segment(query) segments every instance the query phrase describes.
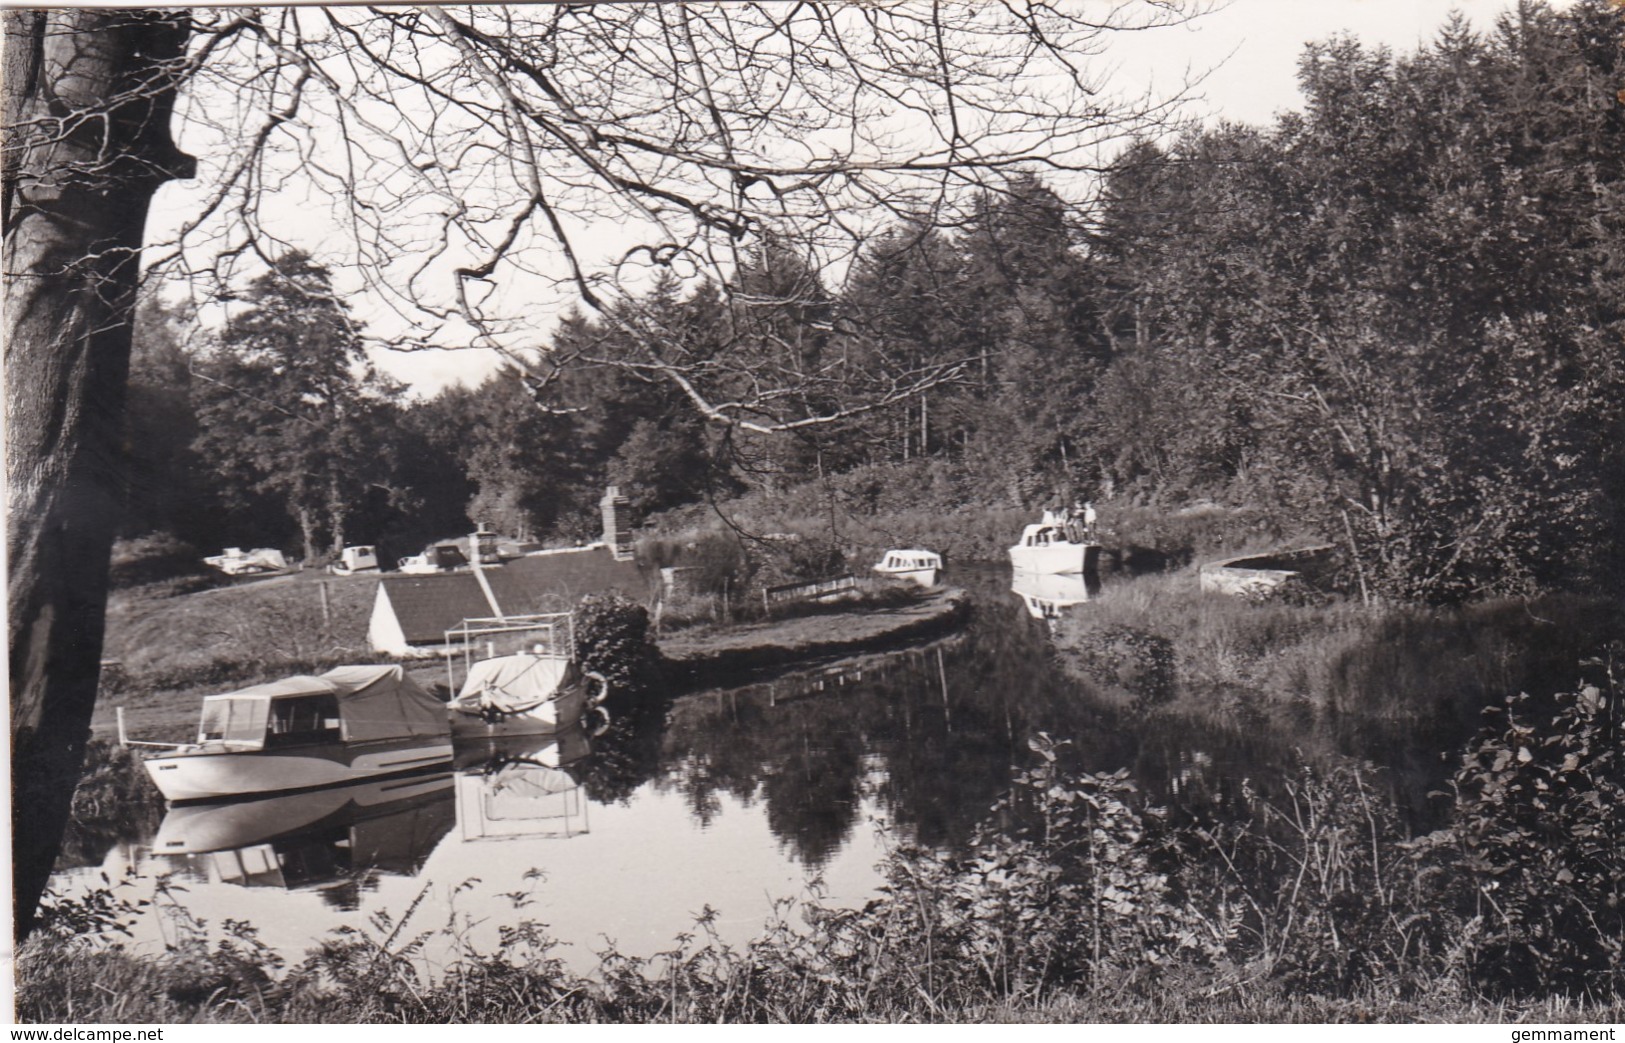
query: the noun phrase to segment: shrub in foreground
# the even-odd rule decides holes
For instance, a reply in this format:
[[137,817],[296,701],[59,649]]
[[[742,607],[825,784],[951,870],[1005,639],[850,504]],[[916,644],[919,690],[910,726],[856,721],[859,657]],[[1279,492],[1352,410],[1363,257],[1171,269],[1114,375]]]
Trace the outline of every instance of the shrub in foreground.
[[1460,909],[1468,919],[1467,947],[1474,979],[1488,989],[1524,995],[1619,996],[1625,989],[1625,737],[1620,726],[1615,663],[1596,661],[1607,677],[1544,703],[1521,694],[1486,712],[1492,723],[1468,751],[1454,780],[1456,804],[1453,826],[1424,840],[1421,852],[1430,863],[1450,868]]

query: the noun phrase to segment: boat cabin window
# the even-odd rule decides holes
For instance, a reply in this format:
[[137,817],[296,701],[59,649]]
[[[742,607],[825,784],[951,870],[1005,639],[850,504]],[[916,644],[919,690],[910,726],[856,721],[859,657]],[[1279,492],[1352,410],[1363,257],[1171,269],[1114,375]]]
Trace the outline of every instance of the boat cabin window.
[[340,739],[340,723],[336,697],[330,694],[307,695],[273,701],[266,737],[266,747],[293,745]]
[[198,738],[200,742],[216,741],[260,744],[265,737],[267,714],[266,700],[255,698],[233,698],[211,697],[204,700]]

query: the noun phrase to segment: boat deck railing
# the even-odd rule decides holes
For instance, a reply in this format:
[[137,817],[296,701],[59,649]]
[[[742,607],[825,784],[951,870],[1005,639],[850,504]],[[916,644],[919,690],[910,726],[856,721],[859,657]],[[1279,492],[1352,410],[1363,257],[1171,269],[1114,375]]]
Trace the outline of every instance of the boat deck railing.
[[492,617],[472,617],[445,631],[444,653],[447,661],[448,684],[456,692],[455,664],[460,658],[465,678],[476,657],[487,658],[519,651],[567,660],[574,657],[574,612],[563,612]]

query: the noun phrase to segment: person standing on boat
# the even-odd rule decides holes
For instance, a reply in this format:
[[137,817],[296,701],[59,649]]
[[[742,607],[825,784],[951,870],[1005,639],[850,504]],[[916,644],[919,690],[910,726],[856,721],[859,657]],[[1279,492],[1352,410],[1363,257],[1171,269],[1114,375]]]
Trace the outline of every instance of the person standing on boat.
[[1074,500],[1070,508],[1066,511],[1065,520],[1065,532],[1068,542],[1075,543],[1083,542],[1084,537],[1083,522],[1083,504],[1081,500]]
[[1093,537],[1096,515],[1091,503],[1079,501],[1075,501],[1067,516],[1066,533],[1070,543],[1085,543]]

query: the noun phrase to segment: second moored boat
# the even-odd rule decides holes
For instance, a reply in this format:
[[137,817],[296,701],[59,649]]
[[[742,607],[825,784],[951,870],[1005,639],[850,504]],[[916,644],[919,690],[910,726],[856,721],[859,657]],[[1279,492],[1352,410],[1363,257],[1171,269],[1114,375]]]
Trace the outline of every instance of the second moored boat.
[[[573,613],[564,613],[469,619],[446,633],[447,650],[461,645],[464,677],[460,685],[453,680],[455,695],[448,707],[451,735],[458,741],[554,734],[579,725],[585,716],[609,697],[609,682],[600,674],[582,669],[575,655]],[[475,659],[473,650],[483,643],[493,654],[498,641],[523,644],[523,650]],[[448,654],[448,672],[457,657]]]
[[922,549],[888,550],[882,560],[873,567],[875,572],[893,578],[910,581],[925,587],[934,586],[943,564],[941,556],[935,552]]

